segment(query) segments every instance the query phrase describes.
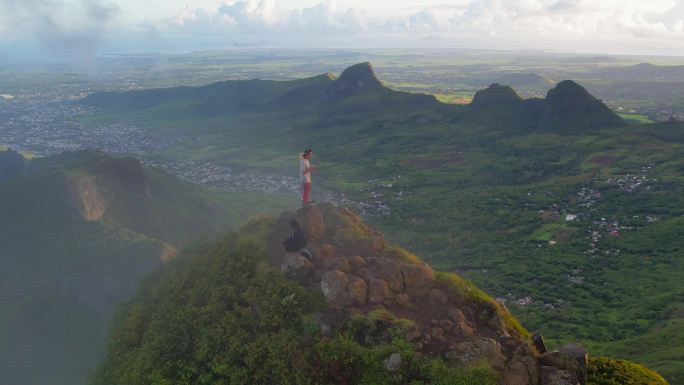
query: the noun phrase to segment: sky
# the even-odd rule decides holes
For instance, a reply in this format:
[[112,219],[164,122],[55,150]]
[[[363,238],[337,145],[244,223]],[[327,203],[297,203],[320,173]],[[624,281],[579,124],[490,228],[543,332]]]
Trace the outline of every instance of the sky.
[[684,0],[291,0],[33,0],[0,0],[0,60],[43,60],[52,59],[85,60],[104,53],[183,52],[244,47],[287,48],[470,48],[513,50],[548,50],[586,53],[684,55]]

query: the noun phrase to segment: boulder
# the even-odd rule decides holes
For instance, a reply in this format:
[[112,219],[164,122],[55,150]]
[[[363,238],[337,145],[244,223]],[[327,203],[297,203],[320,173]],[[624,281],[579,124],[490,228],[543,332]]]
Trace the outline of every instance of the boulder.
[[323,274],[321,281],[321,289],[328,303],[332,306],[342,307],[351,305],[353,302],[353,298],[349,295],[348,286],[350,279],[350,275],[338,270],[332,270]]
[[505,358],[502,352],[501,345],[491,338],[484,338],[479,340],[471,340],[460,343],[450,347],[451,350],[445,354],[446,358],[458,366],[469,366],[483,360],[488,361],[494,368],[499,370],[504,368],[505,364]]
[[576,372],[580,385],[586,385],[587,381],[587,373],[589,362],[589,357],[587,349],[577,345],[565,345],[559,349],[560,353],[564,355],[577,364],[577,372]]
[[498,334],[503,336],[507,336],[511,335],[509,334],[505,325],[502,320],[498,314],[494,314],[494,316],[488,320],[487,321],[487,325],[494,331]]
[[308,236],[310,240],[316,240],[321,239],[324,237],[326,230],[326,226],[324,218],[320,210],[313,208],[309,208],[298,211],[298,220],[303,228],[305,229]]
[[442,291],[438,289],[432,289],[431,291],[430,289],[429,297],[430,301],[434,304],[443,304],[448,302],[448,299],[446,294]]
[[389,289],[398,293],[402,291],[404,285],[401,270],[401,264],[395,260],[383,257],[371,257],[366,260],[371,267],[370,274],[378,278],[381,278],[386,281]]
[[428,294],[435,280],[434,271],[429,266],[422,264],[407,264],[402,266],[401,271],[403,278],[406,292],[411,295],[415,295],[419,296]]
[[297,253],[287,253],[284,257],[281,267],[281,271],[288,277],[302,281],[309,277],[313,270],[313,264],[309,260]]
[[332,257],[335,253],[336,251],[334,246],[330,244],[321,244],[318,248],[314,254],[319,255],[324,258],[328,258]]
[[503,384],[508,385],[532,385],[531,380],[526,368],[524,364],[520,362],[513,362],[506,367],[502,374]]
[[551,366],[541,366],[541,385],[577,385],[578,381],[573,374],[568,371],[559,369]]
[[396,371],[400,369],[402,364],[402,358],[400,353],[393,353],[385,360],[384,361],[384,365],[386,370],[392,372]]
[[538,358],[541,365],[553,367],[570,373],[572,380],[581,385],[586,385],[587,379],[588,353],[586,349],[575,345],[567,345],[558,350],[545,353]]
[[330,270],[337,270],[341,271],[345,273],[351,273],[351,266],[347,258],[343,257],[335,257],[328,259],[325,263],[325,270],[329,271]]
[[454,329],[455,329],[457,333],[464,337],[470,337],[474,335],[475,334],[475,330],[465,322],[461,322],[457,322],[455,325]]
[[395,299],[396,305],[402,308],[407,309],[412,308],[412,306],[411,299],[409,295],[405,293],[402,293],[397,295]]
[[506,385],[538,385],[538,373],[536,364],[536,360],[530,348],[526,345],[520,345],[515,351],[506,366],[502,374],[502,376]]
[[448,312],[449,317],[454,321],[458,323],[464,322],[466,321],[466,317],[464,313],[460,309],[456,308],[450,308]]
[[381,303],[390,296],[390,291],[386,281],[382,279],[376,278],[370,278],[368,284],[369,298],[369,302],[373,304],[377,304]]
[[446,331],[451,331],[454,327],[454,323],[451,321],[447,319],[442,319],[438,321],[438,325],[444,329]]
[[353,275],[349,276],[348,290],[349,294],[353,301],[355,305],[362,306],[366,304],[368,291],[367,285],[365,281],[358,277]]
[[357,270],[361,268],[366,266],[366,263],[362,256],[357,255],[353,255],[355,256],[348,256],[347,259],[350,265],[352,270]]
[[446,338],[446,334],[443,328],[439,327],[435,327],[430,330],[430,335],[432,339],[438,341],[443,342]]

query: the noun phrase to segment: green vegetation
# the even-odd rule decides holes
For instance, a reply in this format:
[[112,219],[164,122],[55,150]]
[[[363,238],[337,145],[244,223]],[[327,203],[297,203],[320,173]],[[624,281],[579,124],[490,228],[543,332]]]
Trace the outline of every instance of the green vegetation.
[[649,119],[647,116],[639,114],[620,113],[619,115],[625,120],[630,123],[635,124],[642,124],[653,123],[653,120]]
[[[222,100],[224,114],[167,119],[159,112],[178,107],[162,99],[154,108],[127,112],[122,118],[144,123],[160,136],[192,132],[198,140],[155,154],[160,157],[201,158],[235,166],[289,173],[301,148],[312,147],[316,150],[317,183],[343,194],[394,242],[416,251],[428,262],[441,269],[457,271],[494,296],[507,300],[507,306],[531,330],[541,332],[553,342],[582,339],[606,348],[605,354],[623,356],[613,343],[654,332],[681,307],[684,274],[681,241],[684,200],[684,124],[676,123],[624,125],[619,118],[577,84],[565,82],[545,104],[537,100],[513,101],[510,107],[445,105],[434,100],[375,88],[336,100],[316,99],[301,109],[275,101],[282,90],[297,85],[291,82],[256,98],[274,107],[266,110],[235,109],[237,101],[229,92]],[[540,122],[538,115],[518,112],[529,107],[547,111]],[[567,214],[577,214],[575,221],[566,221]],[[325,89],[336,82],[328,77]],[[680,375],[670,370],[668,379]],[[114,116],[105,111],[100,116],[106,118]],[[305,95],[317,94],[307,87]]]
[[133,159],[113,158],[102,153],[86,151],[16,162],[15,156],[0,151],[0,293],[0,384],[84,384],[104,352],[106,336],[117,305],[133,296],[138,281],[198,238],[212,239],[260,210],[280,210],[292,201],[265,194],[254,194],[250,196],[226,195],[184,182],[164,172],[144,167]]
[[605,354],[610,353],[633,361],[642,363],[670,380],[671,384],[680,384],[684,382],[684,345],[684,319],[678,318],[657,325],[644,335],[612,343],[605,346],[597,346],[595,350],[597,354]]
[[588,373],[588,384],[593,385],[667,385],[668,383],[657,373],[642,366],[631,362],[600,357],[590,358]]
[[[322,332],[320,320],[325,307],[321,291],[306,289],[268,267],[265,246],[269,243],[265,236],[273,223],[272,219],[265,218],[248,223],[240,232],[229,235],[215,246],[202,246],[174,260],[144,284],[135,300],[126,305],[118,316],[110,340],[107,356],[97,371],[93,385],[176,384],[330,384],[493,385],[497,383],[497,374],[485,364],[471,368],[456,368],[448,366],[444,361],[423,356],[403,337],[410,326],[410,321],[395,318],[386,311],[374,311],[365,316],[357,315],[340,328],[332,332]],[[393,372],[386,371],[385,361],[394,353],[401,354],[401,363]]]

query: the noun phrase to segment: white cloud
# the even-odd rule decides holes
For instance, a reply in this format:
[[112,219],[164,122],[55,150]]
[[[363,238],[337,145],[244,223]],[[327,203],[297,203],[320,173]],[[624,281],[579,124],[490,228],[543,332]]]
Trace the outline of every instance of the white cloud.
[[3,37],[6,39],[35,41],[41,44],[55,56],[66,56],[80,60],[88,60],[96,54],[98,48],[114,24],[119,12],[118,7],[103,0],[0,0],[0,25],[4,25]]
[[562,50],[639,53],[669,52],[684,56],[684,0],[451,0],[442,2],[422,0],[381,0],[365,5],[368,0],[322,0],[297,0],[298,7],[291,0],[232,0],[219,3],[203,0],[204,7],[187,6],[172,17],[127,26],[119,22],[121,13],[110,2],[119,0],[0,0],[0,30],[6,30],[0,38],[32,34],[49,47],[56,46],[66,52],[84,46],[91,52],[100,49],[103,40],[107,40],[109,50],[124,51],[127,43],[130,47],[160,49],[172,46],[174,51],[231,47],[234,42],[266,41],[280,47],[414,47],[418,46],[505,49],[558,49]]
[[551,39],[555,37],[602,38],[602,37],[681,38],[683,20],[684,0],[677,3],[671,0],[600,0],[471,0],[469,4],[452,8],[446,7],[442,4],[405,16],[370,17],[356,8],[337,8],[335,1],[329,0],[312,7],[297,9],[284,9],[274,0],[238,0],[220,6],[217,10],[187,9],[169,21],[168,27],[181,29],[187,32],[200,31],[229,32],[233,34],[268,35],[298,34],[325,35],[381,33],[437,33],[445,37],[456,34],[481,34],[490,36],[521,35]]

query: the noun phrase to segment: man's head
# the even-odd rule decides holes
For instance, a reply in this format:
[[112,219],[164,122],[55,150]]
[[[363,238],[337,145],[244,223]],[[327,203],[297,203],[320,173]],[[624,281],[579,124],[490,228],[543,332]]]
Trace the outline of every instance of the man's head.
[[310,149],[308,149],[303,152],[302,157],[307,158],[305,159],[310,159],[313,154],[313,151]]

